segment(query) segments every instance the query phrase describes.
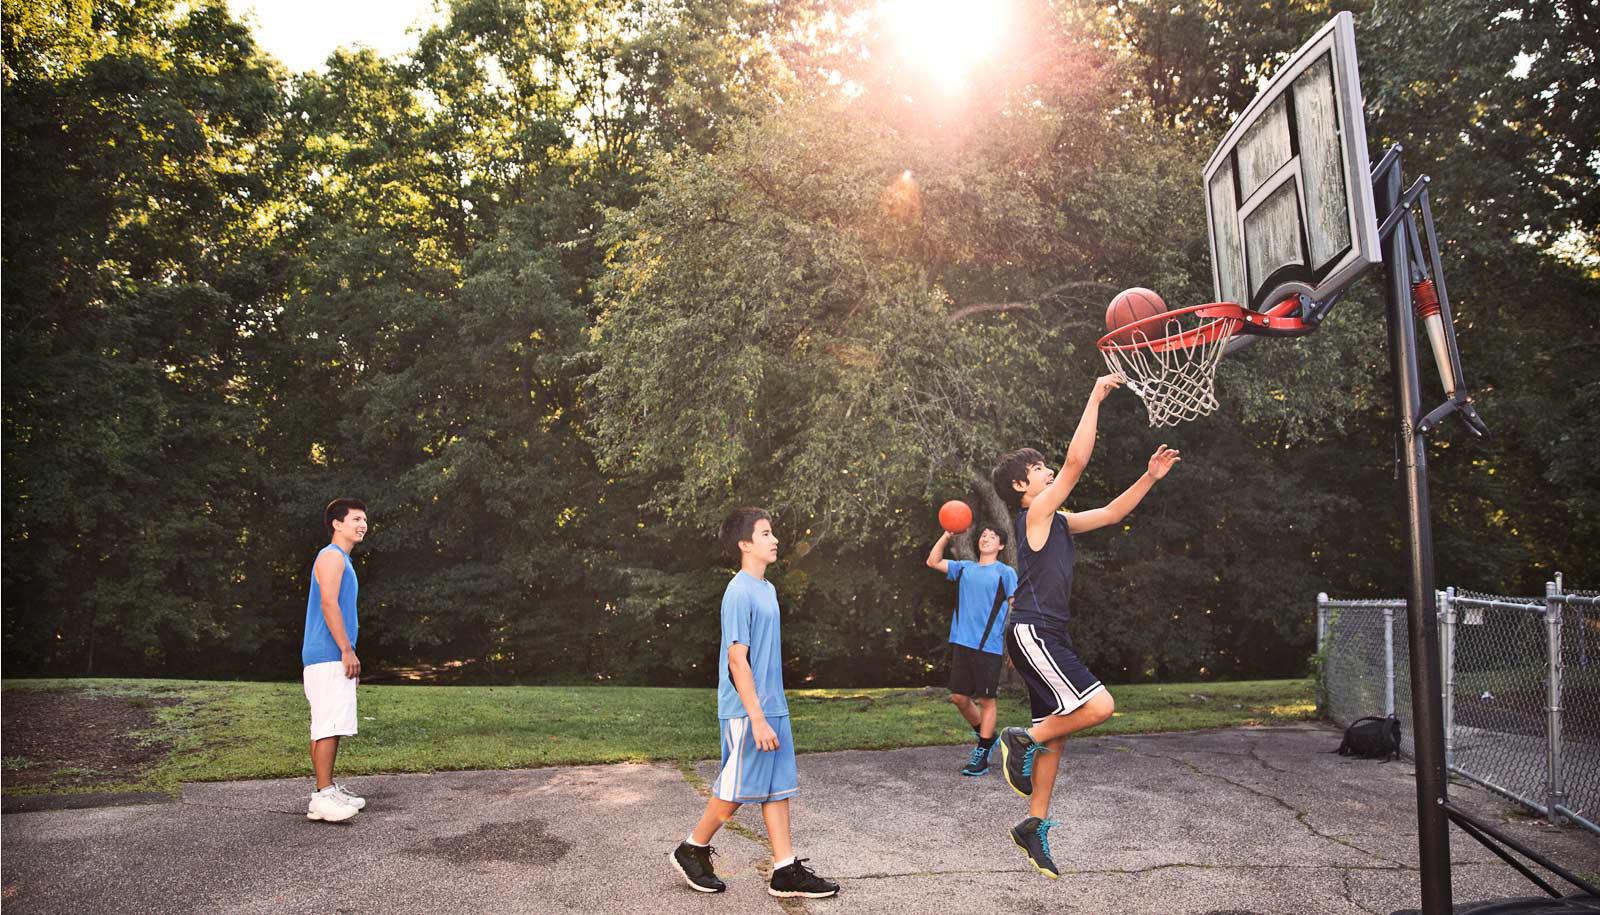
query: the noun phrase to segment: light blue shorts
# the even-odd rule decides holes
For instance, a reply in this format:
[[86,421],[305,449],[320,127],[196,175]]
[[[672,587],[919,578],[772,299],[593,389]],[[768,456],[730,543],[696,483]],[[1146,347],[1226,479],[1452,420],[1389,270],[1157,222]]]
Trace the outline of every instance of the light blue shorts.
[[778,748],[770,752],[757,749],[753,736],[750,719],[746,717],[721,719],[722,751],[722,765],[712,787],[717,799],[738,803],[758,803],[782,800],[798,793],[798,781],[794,746],[788,716],[766,719],[778,737]]

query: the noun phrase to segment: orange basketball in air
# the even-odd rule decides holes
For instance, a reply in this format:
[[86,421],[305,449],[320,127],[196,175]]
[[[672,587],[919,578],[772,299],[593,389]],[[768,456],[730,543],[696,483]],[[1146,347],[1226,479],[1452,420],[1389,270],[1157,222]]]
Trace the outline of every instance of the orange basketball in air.
[[[1133,287],[1117,294],[1108,307],[1106,313],[1106,328],[1108,332],[1114,332],[1138,321],[1158,315],[1167,311],[1167,306],[1158,294],[1147,288]],[[1112,336],[1113,342],[1125,344],[1141,339],[1156,339],[1167,335],[1161,322],[1153,322]]]
[[966,503],[958,500],[950,500],[942,505],[938,513],[940,526],[948,532],[954,534],[962,533],[971,526],[973,519],[972,511]]

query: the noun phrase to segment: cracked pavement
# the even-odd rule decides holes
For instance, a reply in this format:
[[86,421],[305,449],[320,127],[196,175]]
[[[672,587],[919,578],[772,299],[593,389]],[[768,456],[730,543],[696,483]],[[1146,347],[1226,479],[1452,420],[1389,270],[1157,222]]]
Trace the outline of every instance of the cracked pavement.
[[[802,754],[801,791],[793,806],[795,848],[823,874],[843,883],[840,898],[778,901],[764,892],[770,865],[759,809],[745,807],[716,840],[718,870],[730,887],[721,897],[696,894],[681,885],[665,858],[699,815],[713,761],[364,777],[352,781],[369,799],[369,809],[347,824],[312,823],[303,817],[306,780],[186,784],[180,803],[6,814],[3,819],[3,904],[8,913],[154,912],[259,913],[678,913],[1013,912],[1229,915],[1383,914],[1418,904],[1413,769],[1408,761],[1383,764],[1334,756],[1340,733],[1329,726],[1305,726],[1069,740],[1052,816],[1063,824],[1051,836],[1062,879],[1050,882],[1031,869],[1006,832],[1026,814],[1025,801],[1007,789],[996,768],[984,778],[960,778],[965,746]],[[1600,873],[1600,840],[1580,830],[1549,828],[1481,789],[1456,784],[1451,795],[1579,873]],[[1456,901],[1536,894],[1531,884],[1461,833],[1452,834]]]

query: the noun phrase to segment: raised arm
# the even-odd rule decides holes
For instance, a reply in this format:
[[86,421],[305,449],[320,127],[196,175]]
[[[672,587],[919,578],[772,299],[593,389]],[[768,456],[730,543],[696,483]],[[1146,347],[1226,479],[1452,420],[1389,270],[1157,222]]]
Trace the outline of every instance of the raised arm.
[[1123,377],[1114,373],[1097,378],[1069,446],[1063,465],[1053,481],[1030,504],[1028,514],[1028,526],[1031,535],[1036,526],[1041,532],[1047,527],[1051,514],[1059,510],[1086,468],[1094,447],[1097,430],[1099,405],[1109,393],[1123,383]]
[[1179,452],[1162,444],[1149,460],[1146,472],[1126,490],[1111,502],[1100,508],[1087,511],[1068,513],[1067,518],[1068,531],[1074,534],[1083,533],[1121,522],[1142,500],[1156,483],[1169,472],[1173,464],[1180,460]]
[[929,553],[926,562],[927,566],[943,574],[948,574],[948,561],[943,556],[948,543],[953,535],[947,530],[935,543]]

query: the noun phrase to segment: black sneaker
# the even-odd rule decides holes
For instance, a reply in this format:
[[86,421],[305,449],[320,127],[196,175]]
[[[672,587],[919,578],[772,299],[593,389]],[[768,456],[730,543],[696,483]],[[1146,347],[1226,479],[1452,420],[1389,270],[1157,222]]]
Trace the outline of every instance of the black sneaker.
[[1001,747],[1003,771],[1007,782],[1017,793],[1025,797],[1031,795],[1034,759],[1037,754],[1050,751],[1043,745],[1035,742],[1023,728],[1009,727],[1003,730],[999,742]]
[[805,865],[806,859],[797,859],[788,865],[774,870],[769,887],[769,894],[776,897],[789,898],[795,897],[818,898],[832,897],[839,892],[839,884],[821,877]]
[[1033,817],[1029,817],[1011,829],[1011,833],[1014,843],[1025,851],[1031,863],[1043,874],[1052,879],[1056,879],[1060,876],[1051,856],[1047,832],[1050,828],[1057,825],[1056,821]]
[[989,770],[989,751],[979,745],[973,749],[968,763],[961,771],[962,776],[984,776]]
[[711,860],[714,849],[710,846],[697,846],[685,841],[676,848],[669,859],[691,889],[705,893],[719,893],[726,889],[725,883],[716,876]]

